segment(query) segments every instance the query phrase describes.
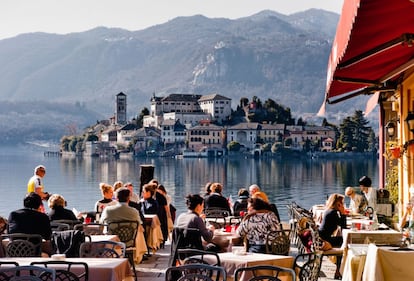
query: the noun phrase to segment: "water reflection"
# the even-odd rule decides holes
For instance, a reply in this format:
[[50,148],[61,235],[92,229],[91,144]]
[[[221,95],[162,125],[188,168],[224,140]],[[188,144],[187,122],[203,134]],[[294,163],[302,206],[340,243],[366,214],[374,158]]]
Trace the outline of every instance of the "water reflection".
[[[338,160],[324,160],[320,159],[306,160],[293,159],[286,161],[274,159],[263,159],[259,160],[249,159],[184,159],[178,160],[170,158],[139,159],[131,160],[105,160],[93,158],[81,159],[45,158],[41,156],[26,153],[18,156],[1,157],[0,164],[0,175],[6,182],[6,186],[0,187],[5,192],[9,186],[19,186],[16,192],[0,199],[0,215],[6,215],[13,209],[20,208],[27,181],[33,172],[33,168],[40,163],[44,164],[48,170],[45,179],[45,186],[47,191],[64,195],[70,208],[74,207],[80,210],[89,210],[93,208],[95,201],[101,197],[98,187],[100,182],[107,182],[113,184],[116,180],[131,181],[139,191],[140,177],[140,164],[151,164],[155,166],[154,176],[165,186],[179,212],[186,211],[184,198],[187,193],[199,193],[204,194],[204,186],[206,182],[222,182],[224,186],[224,195],[235,199],[239,189],[256,182],[268,195],[270,200],[278,205],[282,219],[287,220],[287,215],[285,205],[293,200],[308,208],[314,204],[323,203],[327,195],[334,192],[342,193],[347,186],[356,186],[358,178],[365,174],[372,178],[374,187],[378,185],[378,168],[376,159]],[[19,169],[19,176],[12,176],[16,172],[10,169],[10,161],[14,161],[11,169]]]

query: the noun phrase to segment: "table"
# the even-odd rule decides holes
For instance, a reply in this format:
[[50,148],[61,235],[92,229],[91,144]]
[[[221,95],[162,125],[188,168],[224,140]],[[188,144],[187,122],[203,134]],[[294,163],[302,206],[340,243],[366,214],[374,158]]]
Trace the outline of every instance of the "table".
[[396,248],[388,247],[379,247],[371,243],[368,247],[362,280],[365,281],[389,281],[387,280],[409,281],[413,280],[414,272],[414,249],[410,248],[406,251],[395,251]]
[[242,243],[242,238],[239,236],[234,232],[226,232],[220,229],[221,230],[215,230],[212,242],[219,246],[223,251],[229,252],[232,250],[228,247],[231,245],[241,245]]
[[399,245],[401,241],[402,235],[401,233],[393,229],[385,230],[361,230],[343,229],[342,232],[343,239],[343,243],[341,248],[343,249],[347,248],[348,244],[366,244],[370,243],[383,244],[392,244]]
[[[228,280],[230,280],[237,268],[246,267],[260,265],[271,265],[283,267],[292,268],[294,259],[292,256],[273,255],[269,254],[250,253],[246,253],[246,255],[237,255],[230,252],[224,253],[219,253],[221,264],[226,270],[228,276]],[[240,281],[246,281],[252,277],[247,274],[243,274],[240,279]],[[286,276],[280,278],[283,280],[288,280],[290,279]]]
[[348,244],[347,254],[344,253],[344,258],[342,262],[343,267],[342,276],[342,280],[351,281],[361,281],[362,277],[363,270],[365,263],[366,255],[368,244]]
[[155,254],[155,251],[159,249],[161,245],[164,241],[163,236],[161,229],[161,224],[159,219],[157,215],[144,214],[145,221],[146,239],[146,246],[151,249],[152,249]]
[[[66,258],[65,261],[79,261],[86,262],[89,267],[89,281],[120,281],[128,279],[132,276],[132,273],[128,259],[124,258]],[[49,261],[53,259],[49,258],[44,258],[29,257],[25,258],[11,258],[20,265],[30,265],[31,262]],[[0,258],[0,261],[12,260],[10,258]]]
[[108,241],[120,242],[119,236],[115,235],[103,234],[105,235],[90,235],[91,239],[91,242],[95,242]]

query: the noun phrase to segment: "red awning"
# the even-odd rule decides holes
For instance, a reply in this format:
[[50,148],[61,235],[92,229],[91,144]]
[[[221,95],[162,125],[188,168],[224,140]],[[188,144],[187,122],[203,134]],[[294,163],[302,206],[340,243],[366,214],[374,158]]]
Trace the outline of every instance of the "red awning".
[[325,102],[333,103],[361,94],[369,94],[375,92],[394,88],[397,80],[403,72],[414,65],[414,0],[344,0],[341,17],[339,21],[328,64],[326,93]]

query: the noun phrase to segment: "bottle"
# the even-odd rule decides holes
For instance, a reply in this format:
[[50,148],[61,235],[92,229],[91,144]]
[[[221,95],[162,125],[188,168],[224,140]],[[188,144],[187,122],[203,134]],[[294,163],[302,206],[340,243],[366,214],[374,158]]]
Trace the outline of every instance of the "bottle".
[[372,230],[377,230],[379,226],[378,223],[378,219],[376,211],[373,211],[373,219]]

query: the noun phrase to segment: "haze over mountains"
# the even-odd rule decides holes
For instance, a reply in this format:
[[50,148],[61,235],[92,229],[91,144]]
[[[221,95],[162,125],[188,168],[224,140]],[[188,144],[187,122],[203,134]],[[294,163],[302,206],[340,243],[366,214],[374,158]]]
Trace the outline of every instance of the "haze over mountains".
[[[86,32],[63,35],[40,33],[24,34],[13,38],[0,40],[0,108],[0,133],[4,136],[3,140],[44,139],[57,140],[75,125],[80,129],[113,114],[115,106],[115,95],[120,92],[127,94],[129,119],[137,115],[144,106],[149,107],[149,101],[152,95],[162,96],[172,93],[220,94],[233,99],[233,109],[237,106],[241,97],[258,97],[263,101],[270,98],[283,105],[289,107],[296,116],[317,112],[323,100],[325,88],[327,62],[339,17],[336,13],[312,9],[287,16],[271,11],[264,11],[249,17],[232,20],[220,18],[212,19],[200,15],[189,17],[178,17],[166,23],[138,31],[131,31],[99,27]],[[345,105],[335,106],[335,111],[345,111],[350,108]]]

